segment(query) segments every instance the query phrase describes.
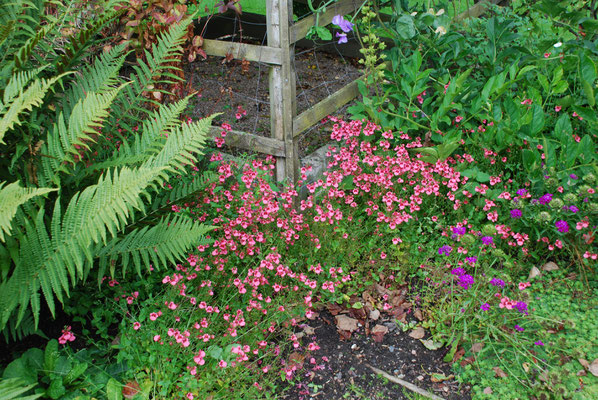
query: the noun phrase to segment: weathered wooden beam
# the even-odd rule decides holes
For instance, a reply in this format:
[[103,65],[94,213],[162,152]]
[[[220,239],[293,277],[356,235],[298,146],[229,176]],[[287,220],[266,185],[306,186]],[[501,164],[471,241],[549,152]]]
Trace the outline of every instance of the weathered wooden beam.
[[230,54],[236,59],[261,62],[276,65],[282,65],[282,52],[280,48],[265,46],[247,44],[243,43],[231,42],[209,39],[204,39],[203,45],[202,47],[206,54],[216,56],[226,56]]
[[457,15],[454,19],[454,21],[461,21],[470,18],[477,18],[484,14],[489,8],[490,4],[498,4],[502,2],[502,0],[484,0],[478,3],[477,3],[467,10]]
[[[250,133],[232,130],[228,132],[225,138],[226,145],[232,147],[270,155],[277,157],[285,157],[285,145],[284,141],[256,135]],[[209,132],[209,136],[213,138],[221,137],[222,128],[216,126],[212,126]]]
[[297,144],[293,139],[293,118],[296,113],[295,73],[293,60],[295,55],[292,50],[289,36],[293,13],[291,0],[266,0],[267,12],[267,40],[270,47],[280,48],[282,56],[281,65],[274,65],[270,66],[269,84],[271,121],[271,130],[273,137],[285,143],[285,156],[277,158],[276,171],[276,176],[279,181],[287,180],[294,183],[298,174],[299,164]]
[[293,135],[296,137],[309,128],[320,121],[326,116],[331,114],[353,99],[359,94],[358,83],[362,78],[360,77],[311,107],[293,119]]
[[[326,8],[326,12],[322,13],[319,17],[319,26],[325,26],[331,23],[334,16],[339,14],[343,15],[351,13],[359,8],[364,3],[360,0],[341,0],[331,5]],[[306,36],[309,31],[316,23],[316,15],[311,15],[305,18],[292,25],[290,36],[291,43],[294,43]]]

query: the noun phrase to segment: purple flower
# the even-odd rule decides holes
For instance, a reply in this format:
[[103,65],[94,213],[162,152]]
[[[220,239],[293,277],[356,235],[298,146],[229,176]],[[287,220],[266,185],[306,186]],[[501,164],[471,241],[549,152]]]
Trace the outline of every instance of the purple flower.
[[480,309],[484,311],[488,311],[490,309],[490,305],[487,303],[485,303],[480,306]]
[[519,301],[514,307],[520,312],[527,315],[528,314],[527,309],[527,305],[525,302]]
[[571,212],[576,213],[580,210],[575,206],[573,205],[574,206],[570,206],[569,209]]
[[453,269],[451,272],[452,275],[460,276],[465,274],[467,272],[461,267],[460,267]]
[[337,15],[333,17],[332,22],[335,25],[339,26],[343,32],[347,33],[353,30],[353,26],[354,24],[349,21],[345,20],[342,15]]
[[563,233],[567,233],[569,231],[569,227],[567,222],[563,220],[559,220],[555,222],[555,226],[559,232]]
[[341,33],[337,32],[335,36],[339,38],[338,43],[339,44],[347,43],[348,42],[347,35],[345,33]]
[[454,227],[452,230],[453,234],[458,235],[464,235],[466,232],[466,228],[464,227]]
[[523,196],[527,194],[527,190],[525,189],[521,189],[517,190],[516,194],[519,196]]
[[523,332],[524,330],[525,329],[519,326],[520,325],[516,325],[515,324],[514,329],[520,332]]
[[574,180],[578,179],[578,177],[574,174],[570,174],[569,177]]
[[497,287],[505,287],[505,283],[503,280],[496,278],[492,278],[490,282],[491,285]]
[[493,244],[493,237],[489,236],[485,236],[481,238],[482,242],[486,245],[488,245],[488,246]]
[[467,257],[466,256],[465,261],[471,264],[475,264],[477,261],[477,257],[473,256],[471,257]]
[[522,214],[522,211],[518,209],[514,209],[510,211],[511,217],[512,218],[516,219],[521,218]]
[[444,245],[438,249],[438,254],[441,255],[445,254],[444,255],[448,256],[452,250],[452,247],[448,245]]
[[538,201],[539,203],[544,205],[550,203],[552,200],[553,195],[549,193],[547,193],[539,198]]
[[458,285],[464,288],[464,289],[468,289],[470,286],[474,284],[474,279],[471,275],[467,274],[466,274],[459,276],[459,280]]
[[537,340],[539,341],[534,342],[534,345],[540,346],[544,346],[544,344],[541,340]]

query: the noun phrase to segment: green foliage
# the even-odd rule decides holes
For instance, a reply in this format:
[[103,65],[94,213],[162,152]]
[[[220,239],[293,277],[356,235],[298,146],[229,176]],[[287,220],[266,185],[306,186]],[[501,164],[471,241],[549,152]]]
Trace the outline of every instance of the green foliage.
[[[0,82],[4,82],[0,104],[0,152],[8,155],[0,159],[0,296],[0,329],[9,329],[7,337],[35,331],[44,302],[53,316],[58,308],[55,299],[63,304],[71,289],[94,273],[103,273],[108,266],[113,275],[120,261],[123,275],[132,262],[139,274],[142,266],[148,269],[179,260],[187,250],[198,244],[209,229],[200,223],[182,218],[164,218],[158,212],[168,198],[187,195],[206,181],[199,176],[189,189],[181,179],[172,182],[172,191],[163,193],[163,188],[175,174],[185,174],[186,169],[198,161],[212,117],[191,123],[182,123],[179,117],[187,105],[188,98],[167,106],[152,101],[150,110],[144,94],[156,84],[177,81],[176,70],[170,63],[181,54],[180,46],[190,23],[188,18],[170,26],[126,81],[118,75],[126,56],[123,46],[115,46],[109,51],[95,57],[91,50],[97,41],[97,35],[117,14],[113,6],[119,2],[108,2],[94,10],[96,18],[75,32],[62,54],[45,51],[47,46],[56,47],[63,39],[65,25],[83,15],[68,8],[75,3],[55,4],[58,17],[44,11],[43,5],[16,1],[3,7],[1,39],[3,65],[8,67],[0,69]],[[24,4],[31,5],[30,18],[23,18],[16,9]],[[34,329],[21,329],[19,324],[32,318]]]

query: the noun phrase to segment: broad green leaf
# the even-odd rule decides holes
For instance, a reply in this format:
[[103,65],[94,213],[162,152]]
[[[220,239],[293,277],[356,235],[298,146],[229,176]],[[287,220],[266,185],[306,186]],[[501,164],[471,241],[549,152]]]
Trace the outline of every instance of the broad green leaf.
[[535,135],[542,131],[545,125],[545,115],[543,110],[541,106],[537,105],[532,105],[532,109],[531,134]]
[[416,30],[413,17],[410,15],[403,15],[399,17],[396,23],[395,28],[398,35],[401,39],[406,40],[412,39],[416,34]]
[[106,386],[106,394],[107,400],[122,400],[123,396],[122,395],[122,389],[121,385],[116,379],[112,378],[108,381],[108,382]]

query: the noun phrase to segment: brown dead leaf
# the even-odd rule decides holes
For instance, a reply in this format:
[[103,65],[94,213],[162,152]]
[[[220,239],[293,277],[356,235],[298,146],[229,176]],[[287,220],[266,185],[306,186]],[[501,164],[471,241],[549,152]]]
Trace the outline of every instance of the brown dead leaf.
[[528,279],[531,280],[531,279],[536,277],[542,275],[540,270],[536,267],[532,267],[529,274]]
[[465,353],[465,349],[463,348],[459,348],[456,352],[454,356],[452,361],[453,363],[458,361],[459,360],[463,357]]
[[349,314],[354,318],[358,320],[363,323],[367,318],[367,316],[366,311],[362,308],[352,308],[349,310]]
[[377,321],[380,317],[380,311],[376,309],[373,310],[369,312],[369,318],[373,320],[373,321]]
[[346,331],[340,330],[338,331],[340,336],[341,340],[349,340],[351,337],[351,333],[350,331]]
[[389,296],[392,294],[391,291],[385,288],[381,285],[377,283],[375,283],[374,286],[375,289],[381,297],[382,296],[386,295]]
[[484,394],[492,394],[493,392],[492,388],[490,387],[486,387],[483,391]]
[[433,383],[437,383],[452,379],[454,378],[454,374],[453,376],[452,374],[447,376],[443,374],[439,373],[433,373],[432,375],[431,373],[430,379]]
[[481,351],[483,349],[484,345],[483,343],[474,343],[471,348],[471,352],[473,353],[477,353]]
[[504,378],[508,377],[507,376],[507,374],[499,367],[494,367],[492,368],[495,373],[495,377]]
[[421,339],[425,336],[425,332],[424,328],[420,327],[418,327],[412,331],[409,335],[412,338],[417,339]]
[[555,263],[551,261],[543,265],[542,268],[543,271],[550,271],[559,270],[559,268],[556,263]]
[[579,370],[576,374],[576,376],[587,376],[587,372],[583,369],[581,370]]
[[305,355],[302,354],[297,352],[294,352],[289,355],[289,359],[288,361],[289,365],[293,366],[293,365],[297,367],[297,369],[302,369],[305,358]]
[[379,343],[382,342],[384,337],[388,332],[389,331],[387,327],[383,325],[377,324],[379,325],[375,325],[371,331],[371,333],[373,337],[375,342]]
[[596,359],[589,365],[588,369],[591,374],[597,377],[598,377],[598,359]]
[[463,367],[467,365],[471,364],[475,361],[473,356],[469,356],[471,357],[463,358],[465,359],[461,360],[460,365]]
[[336,319],[336,323],[338,330],[343,331],[347,331],[352,332],[358,329],[358,324],[357,326],[358,321],[345,315],[338,315],[334,318]]
[[328,311],[334,316],[338,315],[343,309],[341,306],[335,303],[330,303],[332,304],[328,304],[327,307]]
[[123,387],[122,392],[123,397],[127,399],[131,399],[135,397],[140,391],[141,389],[139,384],[135,381],[130,381]]
[[587,360],[580,358],[579,357],[578,361],[585,369],[589,369],[590,365],[590,364]]
[[305,325],[305,327],[303,329],[304,334],[307,335],[314,335],[315,331],[316,330],[308,325]]
[[529,363],[524,362],[522,365],[523,368],[526,373],[528,373],[530,368]]
[[414,312],[414,316],[420,321],[424,320],[423,319],[423,316],[421,310],[418,308],[416,308]]

